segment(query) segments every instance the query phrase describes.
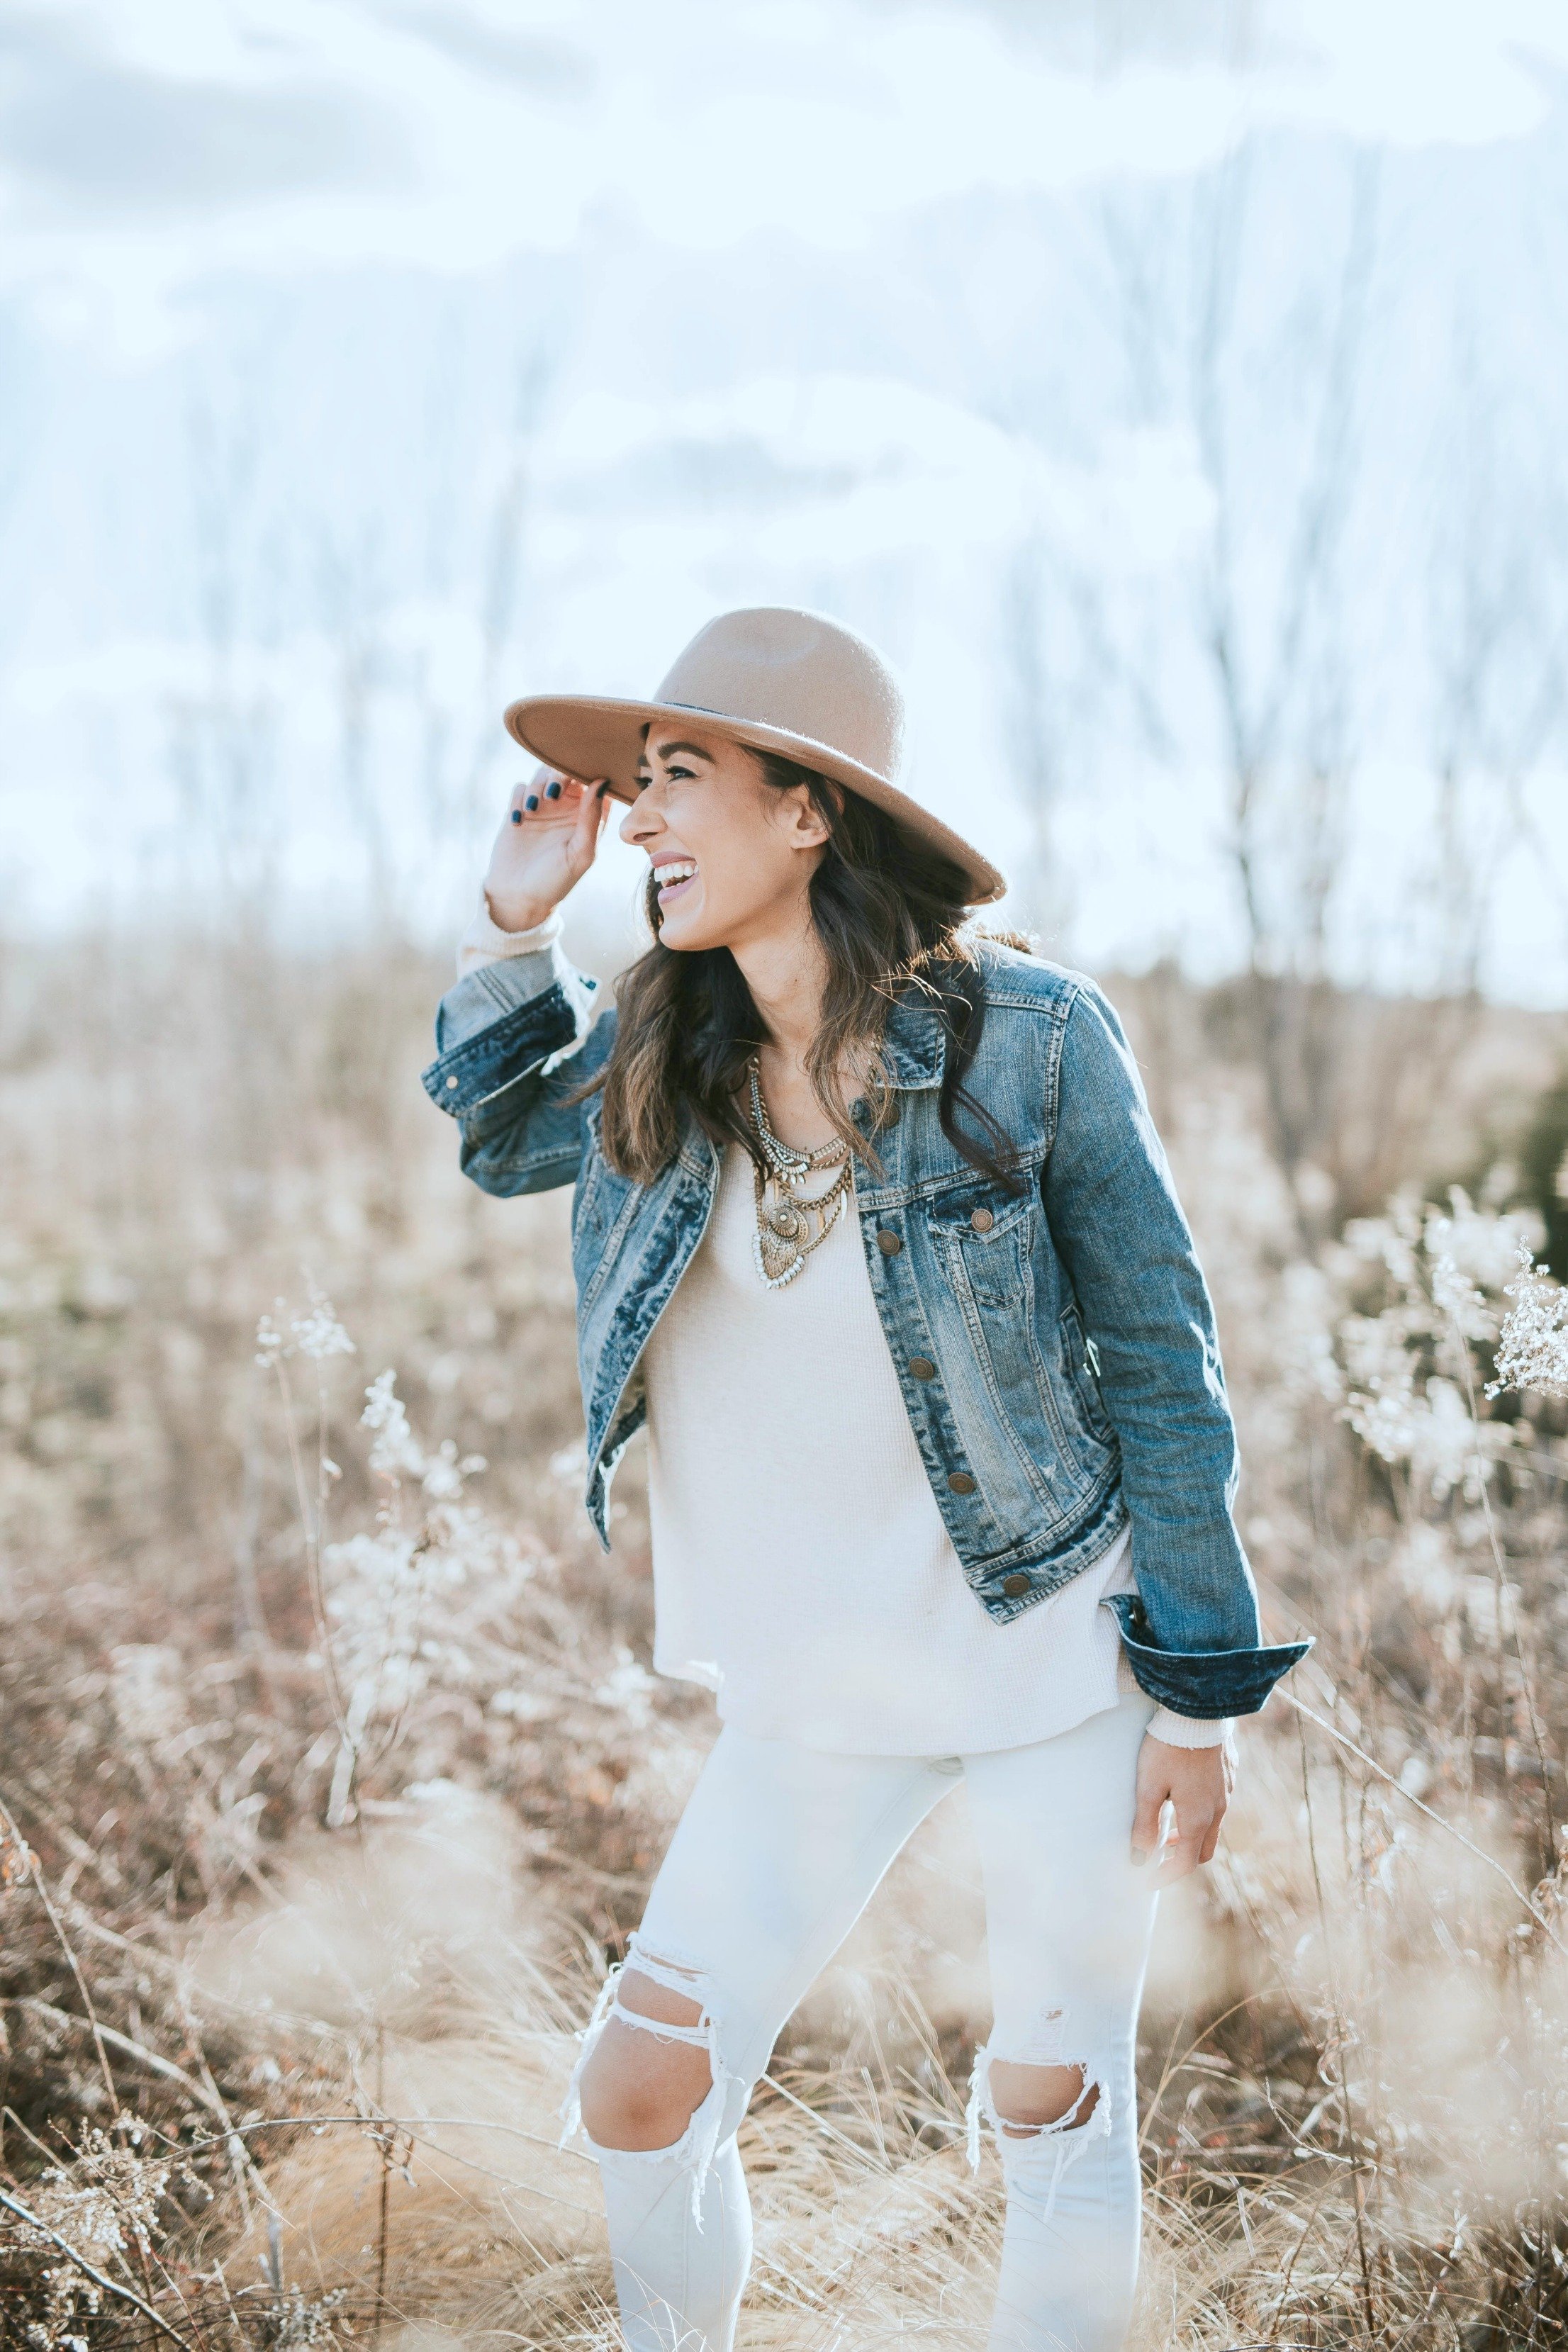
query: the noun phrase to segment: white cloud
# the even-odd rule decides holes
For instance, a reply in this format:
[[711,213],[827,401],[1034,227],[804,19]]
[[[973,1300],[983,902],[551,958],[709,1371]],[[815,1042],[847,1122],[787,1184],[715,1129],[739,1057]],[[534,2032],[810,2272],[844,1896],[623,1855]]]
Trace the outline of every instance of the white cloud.
[[[136,12],[83,0],[72,10],[17,22],[0,50],[0,90],[49,91],[49,184],[61,205],[51,214],[16,147],[26,107],[14,105],[10,163],[0,123],[0,166],[17,208],[0,270],[57,324],[107,331],[132,357],[185,332],[179,296],[225,272],[276,274],[391,263],[460,276],[492,269],[514,253],[570,251],[595,223],[617,218],[679,249],[715,249],[770,229],[831,250],[861,247],[889,216],[972,189],[1057,190],[1110,176],[1185,174],[1216,159],[1251,129],[1289,125],[1405,145],[1519,138],[1540,121],[1548,96],[1537,61],[1568,62],[1568,17],[1554,0],[1309,0],[1243,75],[1202,63],[1087,77],[1017,47],[986,17],[942,6],[869,13],[844,5],[725,7],[710,0],[600,0],[520,13],[510,0],[468,0],[465,7],[309,0],[176,0]],[[137,103],[199,110],[204,95],[232,108],[248,163],[224,164],[229,140],[213,145],[213,190],[153,227],[105,187],[90,106],[72,107],[73,78],[129,138]],[[323,153],[336,120],[342,154]]]

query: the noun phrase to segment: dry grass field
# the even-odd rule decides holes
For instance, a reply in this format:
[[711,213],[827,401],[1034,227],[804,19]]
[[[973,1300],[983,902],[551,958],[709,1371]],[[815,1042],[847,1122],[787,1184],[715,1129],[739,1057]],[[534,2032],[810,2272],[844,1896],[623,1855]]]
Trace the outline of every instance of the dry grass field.
[[[441,974],[414,950],[310,961],[234,923],[219,942],[151,934],[0,953],[0,2342],[52,2352],[77,2346],[611,2347],[609,2278],[592,2167],[555,2143],[574,2031],[629,1927],[712,1727],[708,1703],[649,1675],[647,1540],[635,1456],[617,1487],[616,1554],[604,1560],[583,1517],[563,1197],[498,1204],[468,1188],[416,1079]],[[1247,1463],[1241,1514],[1275,1636],[1309,1629],[1318,1648],[1243,1743],[1244,1781],[1216,1867],[1165,1901],[1142,2037],[1149,2230],[1137,2347],[1497,2352],[1568,2336],[1568,1911],[1563,1905],[1568,1407],[1540,1388],[1486,1397],[1521,1234],[1539,1251],[1562,1206],[1564,1024],[1451,1007],[1337,1006],[1332,1121],[1286,1184],[1245,1003],[1161,976],[1119,987],[1214,1283]],[[785,2040],[745,2129],[760,2231],[742,2343],[814,2352],[983,2346],[1001,2204],[994,2158],[970,2176],[961,2125],[969,2056],[984,2028],[983,1924],[957,1798],[921,1834]]]

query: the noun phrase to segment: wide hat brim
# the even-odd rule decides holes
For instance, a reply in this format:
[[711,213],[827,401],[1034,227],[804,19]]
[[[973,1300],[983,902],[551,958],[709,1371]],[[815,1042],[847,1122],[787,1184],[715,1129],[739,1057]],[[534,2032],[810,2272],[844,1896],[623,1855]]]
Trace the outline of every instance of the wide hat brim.
[[534,696],[513,702],[505,711],[505,726],[517,742],[548,766],[584,781],[607,779],[618,797],[633,800],[644,755],[646,729],[656,720],[700,721],[700,731],[720,731],[731,740],[795,761],[858,793],[949,859],[967,877],[969,905],[988,904],[1005,894],[1005,879],[974,847],[886,777],[842,751],[789,730],[686,704],[576,696]]

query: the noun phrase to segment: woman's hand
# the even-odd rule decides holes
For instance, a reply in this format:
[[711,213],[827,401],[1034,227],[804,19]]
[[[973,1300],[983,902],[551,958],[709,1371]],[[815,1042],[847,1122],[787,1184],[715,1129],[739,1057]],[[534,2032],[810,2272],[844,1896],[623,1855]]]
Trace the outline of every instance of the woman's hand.
[[593,864],[606,808],[603,782],[584,782],[541,767],[530,781],[515,787],[497,836],[483,887],[491,919],[501,930],[516,932],[531,929],[542,923]]
[[[1174,1747],[1146,1735],[1139,1754],[1136,1781],[1136,1805],[1131,1843],[1133,1863],[1142,1866],[1158,1852],[1157,1886],[1168,1885],[1212,1859],[1235,1780],[1235,1759],[1229,1738],[1220,1745],[1191,1749]],[[1173,1834],[1161,1846],[1161,1817],[1167,1801],[1173,1812]]]

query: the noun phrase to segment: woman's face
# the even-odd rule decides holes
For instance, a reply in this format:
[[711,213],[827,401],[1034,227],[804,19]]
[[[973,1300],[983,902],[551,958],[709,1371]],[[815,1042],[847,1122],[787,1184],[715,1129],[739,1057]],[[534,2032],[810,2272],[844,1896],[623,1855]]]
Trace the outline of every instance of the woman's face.
[[744,747],[677,719],[655,720],[647,736],[638,793],[620,828],[622,838],[647,853],[658,889],[659,939],[670,950],[690,952],[723,946],[737,949],[805,918],[809,880],[829,835],[805,786],[782,790],[766,782],[754,758]]

